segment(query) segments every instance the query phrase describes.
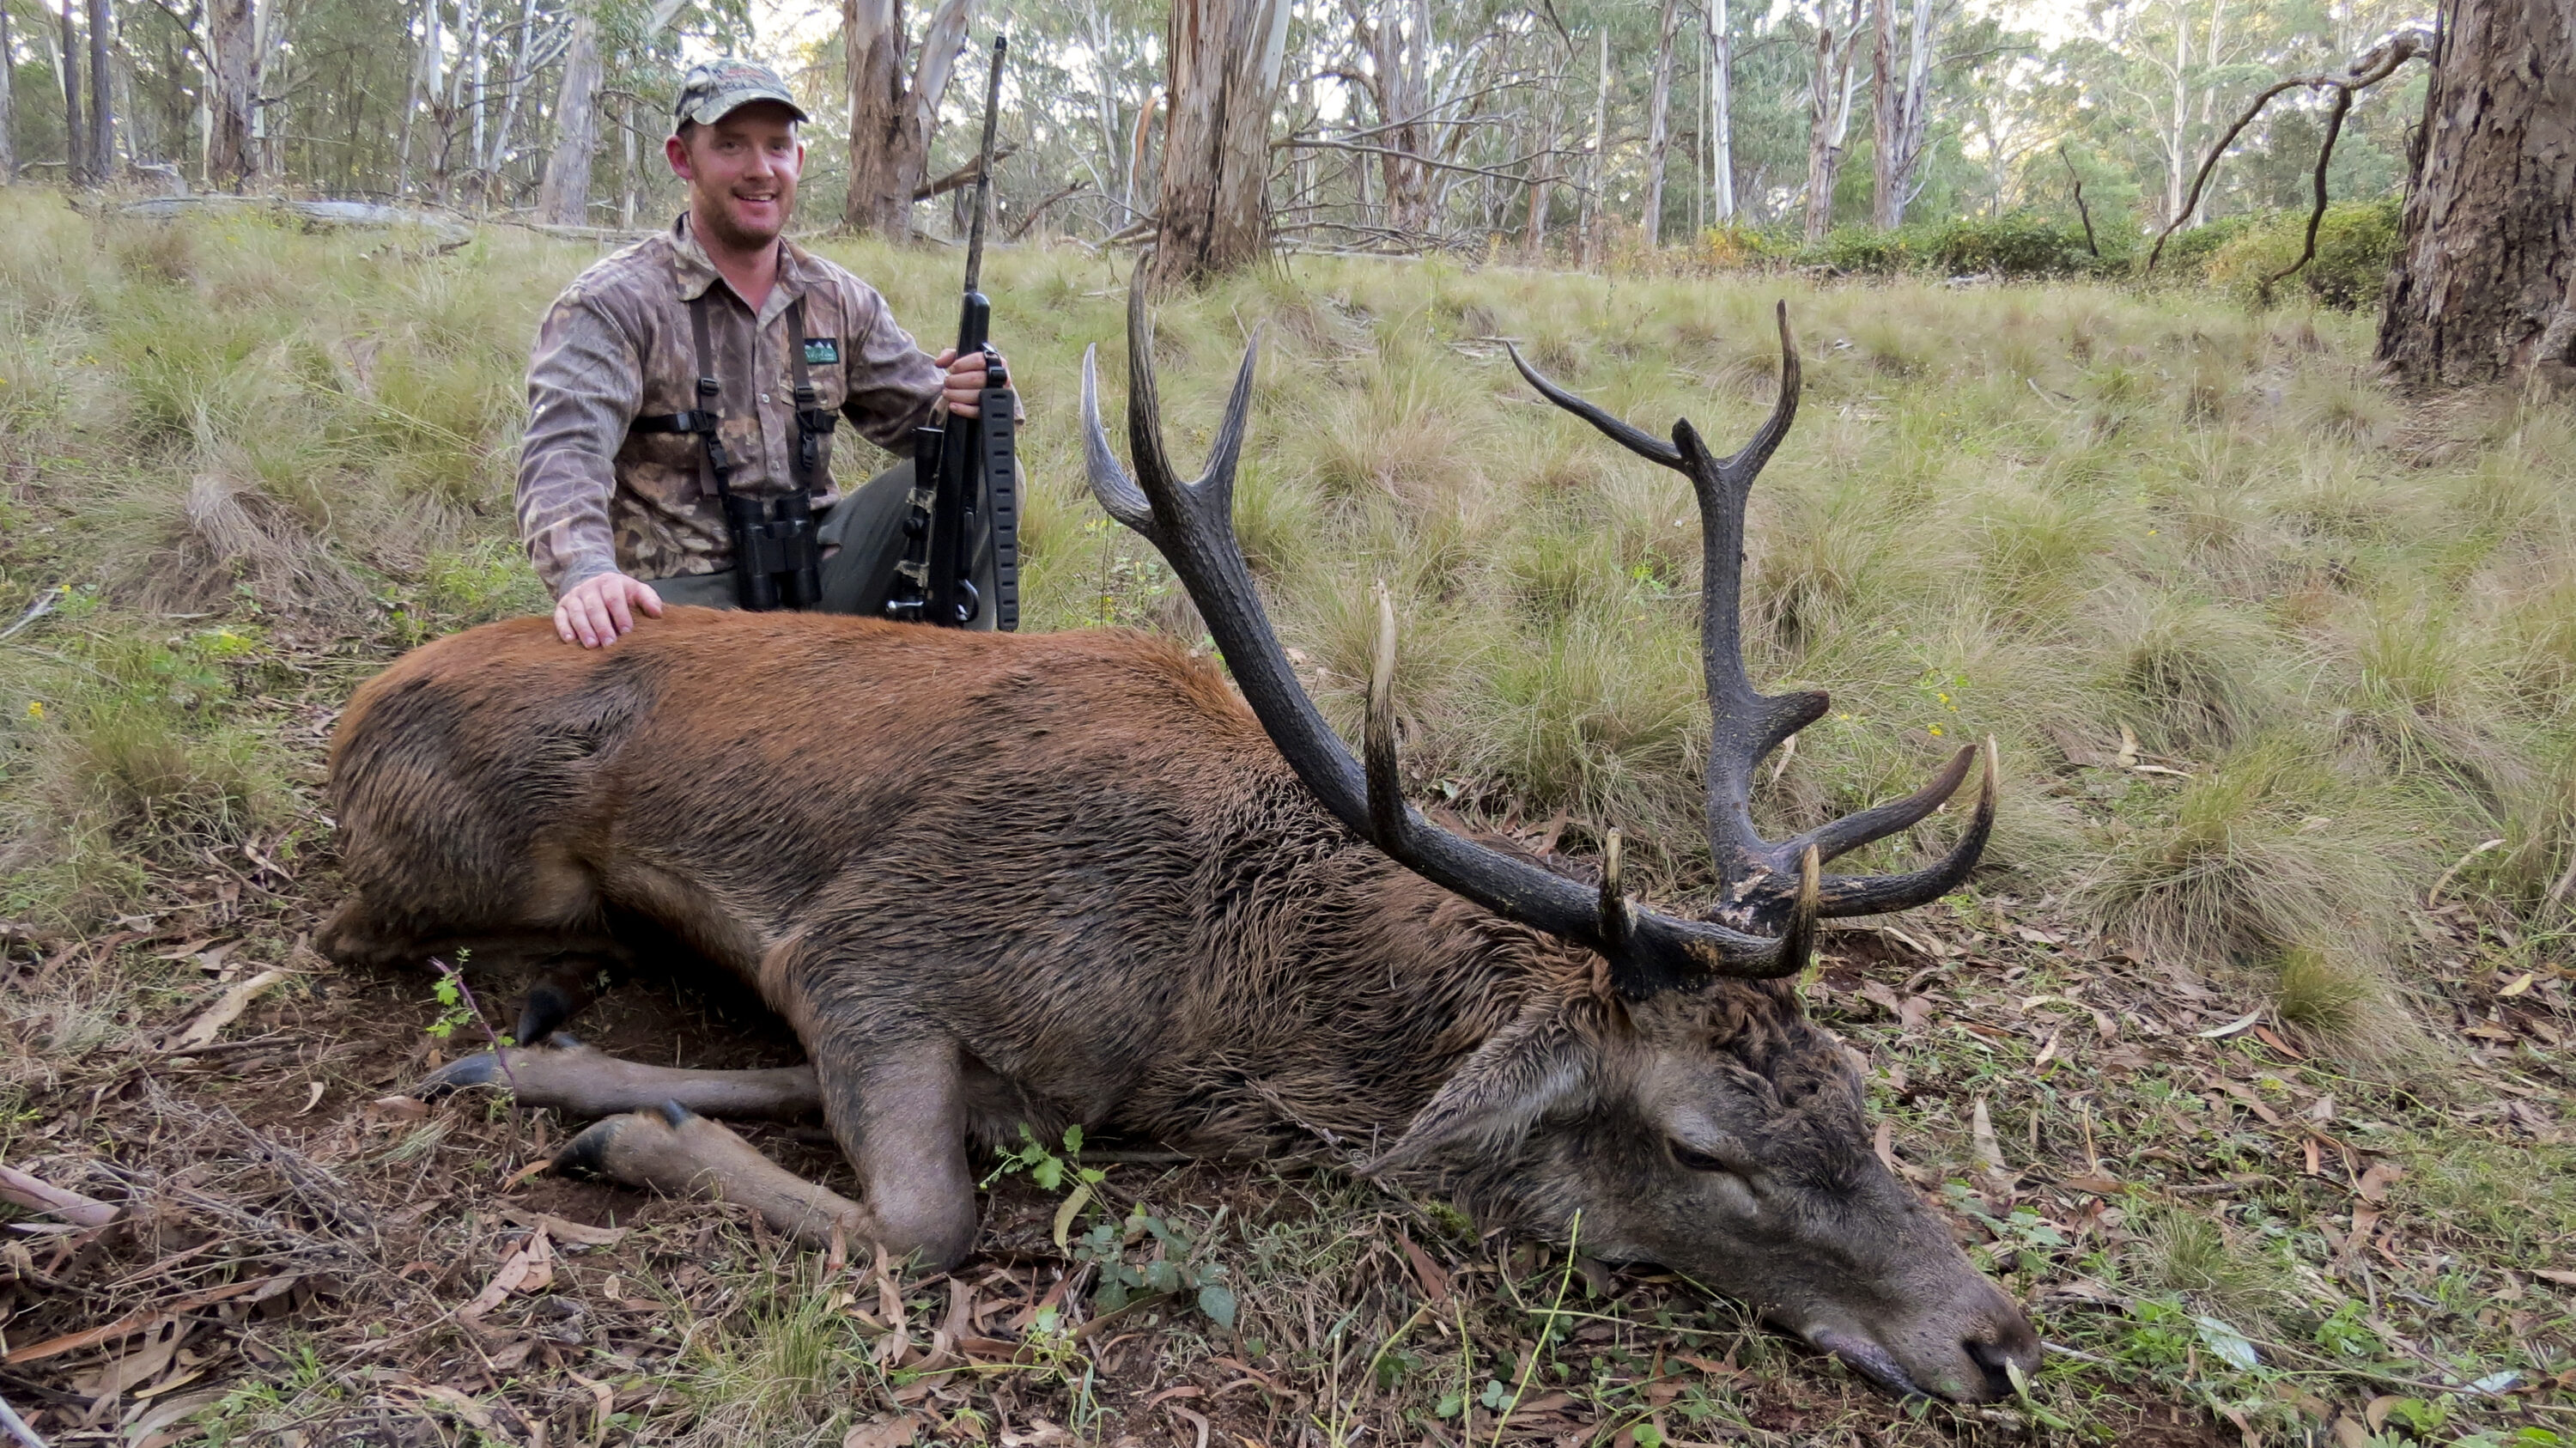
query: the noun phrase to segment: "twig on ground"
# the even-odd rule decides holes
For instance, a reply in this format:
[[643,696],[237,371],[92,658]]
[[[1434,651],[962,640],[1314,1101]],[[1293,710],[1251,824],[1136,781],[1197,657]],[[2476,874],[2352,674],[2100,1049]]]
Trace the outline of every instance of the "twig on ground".
[[68,585],[56,585],[40,592],[35,601],[23,615],[5,631],[0,631],[0,640],[4,640],[14,635],[54,608],[57,602],[69,592]]
[[0,1399],[0,1428],[5,1428],[11,1438],[24,1448],[49,1448],[45,1442],[15,1411],[4,1399]]
[[46,1183],[27,1173],[0,1165],[0,1199],[34,1211],[57,1217],[85,1228],[103,1227],[114,1221],[122,1210],[120,1206]]

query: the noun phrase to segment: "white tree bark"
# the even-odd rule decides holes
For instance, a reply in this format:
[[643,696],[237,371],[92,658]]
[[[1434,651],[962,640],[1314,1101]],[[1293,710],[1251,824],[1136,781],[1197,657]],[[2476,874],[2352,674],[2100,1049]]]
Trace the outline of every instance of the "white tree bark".
[[239,190],[258,178],[258,156],[253,142],[258,53],[257,14],[252,0],[207,0],[208,49],[210,53],[206,179],[208,186]]
[[1583,265],[1590,265],[1599,260],[1601,208],[1606,201],[1606,119],[1610,72],[1608,29],[1605,25],[1600,35],[1598,79],[1587,167],[1586,188],[1581,199],[1578,259]]
[[1670,136],[1669,108],[1679,0],[1663,0],[1660,12],[1649,109],[1648,150],[1648,182],[1641,223],[1642,237],[1649,246],[1661,246],[1662,215]]
[[930,21],[908,87],[904,78],[910,41],[899,0],[844,0],[844,54],[850,89],[849,155],[850,187],[843,220],[852,230],[905,240],[912,234],[912,202],[924,179],[929,143],[955,56],[972,10],[973,0],[942,0]]
[[15,116],[13,38],[6,6],[0,6],[0,185],[13,185],[17,174],[17,159],[14,141]]
[[595,11],[586,6],[577,12],[563,61],[563,69],[555,112],[557,135],[545,169],[538,207],[539,220],[564,226],[586,223],[593,157],[598,146],[597,97],[602,78]]
[[1859,42],[1864,0],[1852,0],[1849,19],[1838,33],[1832,25],[1831,0],[1825,0],[1820,10],[1815,64],[1810,87],[1810,148],[1804,236],[1810,245],[1822,239],[1830,227],[1833,199],[1845,148],[1856,89],[1854,58]]
[[1716,223],[1721,226],[1732,224],[1738,207],[1734,188],[1731,125],[1731,79],[1732,51],[1725,0],[1709,0],[1703,17],[1711,52],[1712,84],[1710,130],[1713,137],[1713,209]]
[[443,0],[422,0],[423,37],[416,61],[407,79],[406,94],[397,150],[396,194],[410,195],[413,148],[418,117],[424,101],[435,105],[443,72]]

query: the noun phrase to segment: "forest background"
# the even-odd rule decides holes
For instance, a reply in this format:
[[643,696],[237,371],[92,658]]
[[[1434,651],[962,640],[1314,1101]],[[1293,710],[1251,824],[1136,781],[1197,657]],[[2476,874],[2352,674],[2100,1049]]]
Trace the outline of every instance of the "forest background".
[[[1150,230],[1171,116],[1170,24],[1252,23],[1277,96],[1264,182],[1269,238],[1287,247],[1450,251],[1600,264],[1619,252],[1667,247],[1721,261],[1823,247],[1833,231],[2021,221],[1995,238],[1954,239],[1946,256],[1962,272],[2127,265],[2148,234],[2188,210],[2186,254],[2210,249],[2247,218],[2308,203],[2331,94],[2314,88],[2284,96],[2246,131],[2195,206],[2188,195],[2201,158],[2250,97],[2286,76],[2336,71],[2384,35],[2431,23],[2429,7],[2406,0],[2154,0],[2010,6],[1958,0],[1536,0],[1368,0],[1255,6],[1247,0],[1191,0],[1181,18],[1139,0],[956,0],[908,17],[898,0],[803,6],[730,0],[117,0],[9,1],[8,90],[15,169],[34,178],[118,174],[161,185],[424,202],[565,224],[648,227],[676,208],[676,186],[657,155],[678,73],[693,56],[746,52],[782,65],[814,111],[802,214],[877,231],[958,234],[979,84],[957,84],[965,31],[1007,30],[1016,46],[1004,90],[996,210],[1004,234],[1130,240]],[[2425,73],[2409,66],[2355,107],[2326,172],[2340,200],[2382,202],[2402,186]],[[883,204],[884,176],[850,186],[853,125],[899,170],[903,192],[948,205]],[[1888,259],[1856,234],[1808,258],[1867,267]],[[2386,254],[2394,208],[2352,220],[2356,244]]]

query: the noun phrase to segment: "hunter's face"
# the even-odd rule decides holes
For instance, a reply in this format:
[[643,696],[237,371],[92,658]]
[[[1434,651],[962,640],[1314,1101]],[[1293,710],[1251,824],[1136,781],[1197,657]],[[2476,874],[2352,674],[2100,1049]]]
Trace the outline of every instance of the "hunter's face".
[[705,233],[706,239],[730,250],[752,250],[776,241],[791,213],[804,154],[792,112],[782,105],[756,101],[736,109],[714,123],[694,128],[686,138],[671,137],[665,150],[675,171],[689,183],[692,222]]

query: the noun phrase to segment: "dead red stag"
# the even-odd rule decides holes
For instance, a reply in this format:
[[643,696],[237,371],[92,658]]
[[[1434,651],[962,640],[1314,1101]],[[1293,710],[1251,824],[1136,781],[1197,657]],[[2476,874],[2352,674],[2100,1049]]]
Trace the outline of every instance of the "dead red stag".
[[[1132,479],[1100,431],[1089,358],[1083,382],[1091,480],[1105,507],[1158,546],[1197,603],[1243,695],[1169,641],[1127,631],[987,635],[836,617],[676,610],[599,652],[564,648],[542,618],[494,624],[421,647],[361,688],[336,730],[330,764],[350,896],[322,933],[337,960],[399,966],[459,947],[613,957],[650,932],[742,976],[794,1027],[811,1065],[756,1073],[655,1068],[561,1042],[509,1053],[519,1099],[599,1119],[558,1164],[668,1193],[718,1191],[811,1243],[840,1233],[945,1267],[967,1254],[979,1225],[968,1151],[1082,1123],[1225,1157],[1317,1141],[1439,1184],[1483,1216],[1612,1260],[1656,1261],[1744,1301],[1893,1390],[1992,1400],[2040,1353],[2024,1314],[1971,1266],[1940,1217],[1875,1157],[1851,1055],[1805,1016],[1791,978],[1808,962],[1816,918],[1904,910],[1955,888],[1979,857],[1995,808],[1992,760],[1966,833],[1937,865],[1874,879],[1822,873],[1826,861],[1923,820],[1966,779],[1971,747],[1922,792],[1776,843],[1756,834],[1747,807],[1758,762],[1827,707],[1824,694],[1759,695],[1741,665],[1738,607],[1745,494],[1794,419],[1801,375],[1783,311],[1780,399],[1749,445],[1720,461],[1685,422],[1663,443],[1519,366],[1534,386],[1623,445],[1690,478],[1704,521],[1705,668],[1715,723],[1707,780],[1708,833],[1723,886],[1697,917],[1650,911],[1623,894],[1615,839],[1594,885],[1428,823],[1399,793],[1392,720],[1393,620],[1383,605],[1362,765],[1294,682],[1231,533],[1230,490],[1250,402],[1248,351],[1201,480],[1181,482],[1162,451],[1144,306],[1130,312]],[[861,1179],[857,1202],[791,1175],[709,1116],[819,1110]],[[542,1042],[582,1000],[568,970],[533,993],[521,1034]],[[432,1089],[501,1082],[488,1054],[441,1070]]]

